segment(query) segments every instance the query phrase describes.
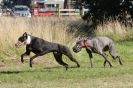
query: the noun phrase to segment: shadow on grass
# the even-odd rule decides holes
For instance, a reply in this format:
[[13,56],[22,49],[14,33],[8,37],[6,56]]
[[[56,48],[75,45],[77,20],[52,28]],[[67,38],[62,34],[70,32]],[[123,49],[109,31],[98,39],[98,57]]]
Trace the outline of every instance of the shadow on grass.
[[[61,68],[65,69],[65,67],[57,66],[53,67],[46,67],[43,69],[58,69],[60,68],[63,69]],[[74,68],[79,68],[75,66],[72,66],[67,69]]]
[[[75,66],[72,66],[68,68],[68,70],[65,69],[65,67],[59,66],[56,66],[52,67],[46,67],[41,69],[39,68],[40,69],[36,68],[34,69],[30,68],[32,69],[20,70],[13,70],[9,71],[11,70],[5,71],[0,71],[0,74],[17,74],[26,73],[30,73],[43,72],[56,72],[60,70],[67,71],[69,71],[71,68],[71,70],[78,69],[82,69],[80,70],[85,69],[87,68],[88,70],[93,69],[110,69],[117,68],[117,66],[114,66],[110,68],[109,66],[103,67],[105,66],[94,66],[93,68],[89,66],[85,67],[87,66],[82,66],[79,68]],[[121,67],[123,67],[122,65]]]
[[[55,71],[55,69],[58,71],[60,69],[65,71],[65,68],[60,66],[56,66],[54,67],[47,67],[40,69],[32,69],[26,70],[22,70],[18,71],[20,70],[16,71],[18,70],[11,71],[7,70],[9,71],[0,71],[0,74],[16,74],[25,73],[29,73],[33,72],[31,73],[36,72],[50,72]],[[68,70],[71,69],[76,68],[78,67],[73,66],[71,67],[69,67]]]
[[56,66],[52,67],[46,67],[42,69],[58,69],[62,68],[66,69],[63,67],[59,66]]
[[0,71],[0,74],[16,74],[26,72],[24,71]]

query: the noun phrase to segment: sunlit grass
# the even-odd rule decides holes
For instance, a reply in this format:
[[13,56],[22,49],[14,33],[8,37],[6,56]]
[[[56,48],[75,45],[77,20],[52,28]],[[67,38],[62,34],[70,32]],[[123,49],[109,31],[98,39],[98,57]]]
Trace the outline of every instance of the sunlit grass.
[[120,54],[123,59],[123,66],[120,66],[117,60],[113,60],[110,56],[109,59],[114,67],[110,68],[108,64],[104,69],[103,63],[104,61],[102,57],[98,55],[94,54],[93,63],[94,61],[94,68],[90,68],[89,58],[88,55],[84,49],[79,53],[75,53],[74,55],[82,67],[78,68],[70,68],[76,65],[75,64],[68,60],[64,62],[67,62],[70,67],[67,72],[64,67],[60,65],[55,61],[53,57],[49,58],[50,57],[40,57],[35,59],[34,61],[33,68],[29,68],[29,59],[25,59],[25,60],[24,64],[20,63],[20,59],[12,60],[4,60],[4,62],[0,62],[3,64],[3,67],[0,67],[0,80],[1,88],[18,88],[16,87],[25,88],[38,88],[36,87],[43,88],[69,88],[74,88],[75,86],[78,88],[104,88],[108,88],[106,87],[113,88],[128,88],[126,87],[132,88],[133,76],[133,66],[132,62],[133,62],[132,56],[133,52],[132,48],[133,42],[129,41],[125,41],[127,42],[122,42],[116,43],[117,50]]

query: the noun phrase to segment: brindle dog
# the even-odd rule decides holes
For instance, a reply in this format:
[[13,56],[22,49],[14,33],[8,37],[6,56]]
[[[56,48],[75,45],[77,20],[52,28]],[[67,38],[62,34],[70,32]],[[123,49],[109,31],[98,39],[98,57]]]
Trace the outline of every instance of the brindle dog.
[[92,53],[96,53],[100,55],[104,58],[105,62],[104,60],[104,68],[105,66],[107,61],[109,64],[111,68],[112,66],[110,62],[107,58],[107,54],[104,52],[109,51],[109,53],[112,57],[114,59],[118,58],[120,65],[122,65],[121,58],[118,54],[117,55],[116,49],[114,45],[114,43],[111,38],[106,37],[98,36],[100,37],[96,37],[91,39],[82,39],[78,40],[73,48],[73,51],[77,53],[77,52],[81,51],[82,47],[83,49],[84,47],[89,55],[91,66],[92,68],[93,66],[92,60],[93,56]]

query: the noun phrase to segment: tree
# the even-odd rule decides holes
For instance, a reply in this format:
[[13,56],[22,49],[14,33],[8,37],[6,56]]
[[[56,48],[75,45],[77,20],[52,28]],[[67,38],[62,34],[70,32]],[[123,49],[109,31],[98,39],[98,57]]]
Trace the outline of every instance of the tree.
[[64,0],[64,9],[66,9],[70,8],[70,0]]
[[80,3],[80,7],[81,5],[85,6],[87,5],[89,10],[87,14],[86,14],[82,17],[84,20],[88,20],[86,19],[90,18],[94,21],[93,22],[97,24],[97,23],[101,23],[105,21],[105,20],[109,20],[111,18],[116,19],[120,21],[122,21],[126,19],[128,19],[126,18],[127,16],[125,15],[131,15],[128,18],[133,19],[133,0],[79,0],[78,3]]

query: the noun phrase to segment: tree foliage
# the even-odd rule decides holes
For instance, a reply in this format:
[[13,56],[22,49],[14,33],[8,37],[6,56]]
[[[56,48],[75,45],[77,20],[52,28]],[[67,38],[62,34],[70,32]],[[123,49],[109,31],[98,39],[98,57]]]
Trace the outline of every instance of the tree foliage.
[[133,0],[78,0],[79,5],[89,9],[88,13],[83,16],[84,21],[85,20],[89,19],[88,18],[93,20],[93,22],[97,23],[101,22],[100,23],[106,20],[109,20],[111,18],[116,19],[120,21],[126,21],[130,20],[130,22],[133,18]]

